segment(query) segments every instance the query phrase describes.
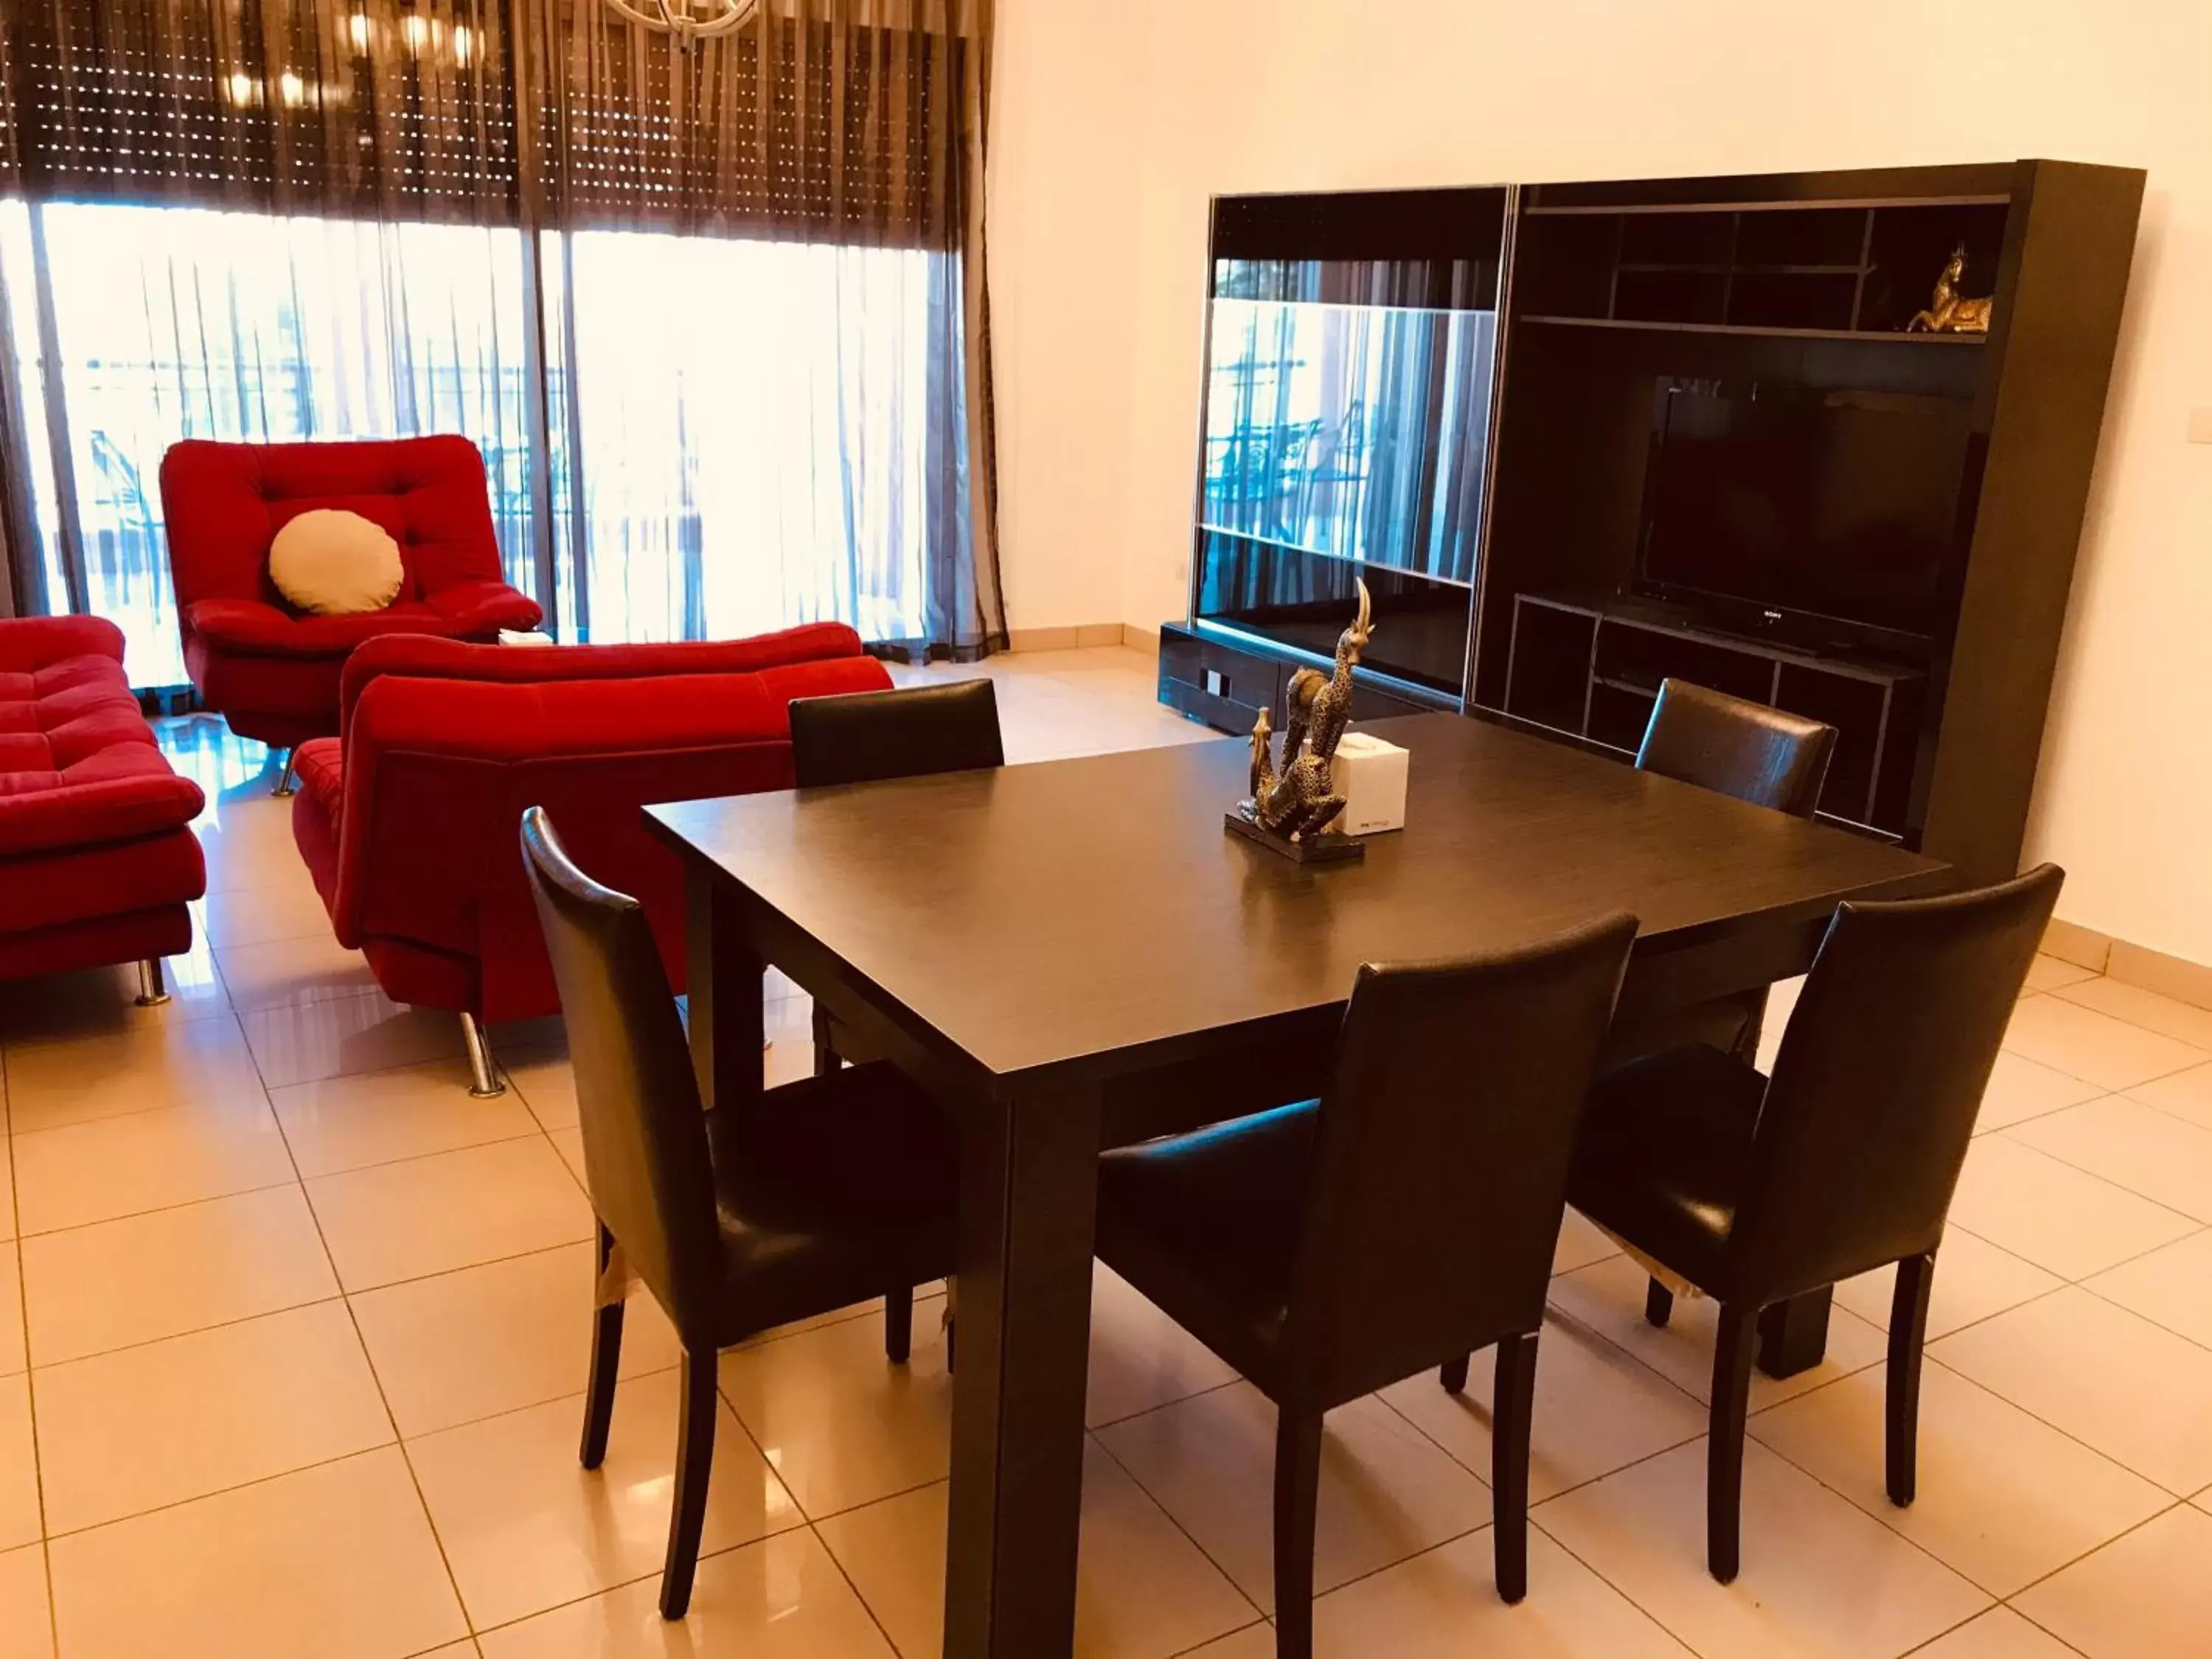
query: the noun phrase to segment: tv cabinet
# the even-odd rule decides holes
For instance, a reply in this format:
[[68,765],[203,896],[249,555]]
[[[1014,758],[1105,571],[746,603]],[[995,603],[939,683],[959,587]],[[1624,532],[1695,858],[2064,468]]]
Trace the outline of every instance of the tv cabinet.
[[[1996,880],[2017,870],[2121,319],[2145,179],[2137,169],[2033,160],[1976,165],[1519,185],[1507,192],[1499,264],[1496,359],[1460,697],[1467,712],[1629,756],[1659,679],[1671,673],[1834,723],[1840,742],[1823,812],[1951,862],[1966,881]],[[1654,600],[1639,573],[1652,457],[1655,390],[1671,381],[1950,400],[1967,430],[1934,630],[1912,646],[1826,650],[1746,634],[1745,617]],[[1483,304],[1493,266],[1474,257],[1488,222],[1436,192],[1444,239],[1425,247],[1407,232],[1402,193],[1370,214],[1358,197],[1295,198],[1294,220],[1332,228],[1315,252],[1287,231],[1265,252],[1325,289],[1335,274],[1395,259],[1433,285],[1416,303]],[[1162,655],[1161,697],[1230,731],[1265,702],[1256,693],[1208,699],[1177,677],[1206,652],[1224,683],[1262,689],[1300,655],[1289,641],[1212,627],[1210,596],[1195,582],[1187,639]],[[1965,295],[1994,297],[1985,335],[1913,331],[1946,261],[1966,249]],[[1311,579],[1297,620],[1327,634],[1349,614],[1347,582]],[[1376,596],[1376,621],[1441,624],[1449,594]],[[1247,198],[1223,198],[1216,228],[1239,223]],[[1202,524],[1195,567],[1209,568]]]
[[1676,678],[1823,721],[1838,728],[1838,739],[1818,809],[1821,817],[1900,842],[1925,703],[1926,668],[1860,653],[1820,653],[1715,629],[1686,608],[1617,595],[1517,594],[1504,679],[1504,711],[1522,724],[1574,736],[1626,759],[1635,757],[1662,680]]

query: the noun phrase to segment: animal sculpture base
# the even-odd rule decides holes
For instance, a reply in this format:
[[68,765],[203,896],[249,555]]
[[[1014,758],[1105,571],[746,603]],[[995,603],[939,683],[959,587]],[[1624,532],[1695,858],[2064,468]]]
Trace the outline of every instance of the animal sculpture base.
[[1366,848],[1363,839],[1327,833],[1294,842],[1267,831],[1234,810],[1224,813],[1224,829],[1299,866],[1359,861],[1364,859]]

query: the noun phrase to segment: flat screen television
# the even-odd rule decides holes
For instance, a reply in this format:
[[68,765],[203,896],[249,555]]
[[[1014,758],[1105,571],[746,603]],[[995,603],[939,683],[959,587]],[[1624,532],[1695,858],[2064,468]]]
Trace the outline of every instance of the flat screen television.
[[1713,613],[1729,625],[1780,634],[1806,644],[1911,649],[1946,633],[1957,599],[1962,487],[1972,448],[1971,404],[1953,398],[1666,379],[1658,382],[1636,586],[1644,593]]

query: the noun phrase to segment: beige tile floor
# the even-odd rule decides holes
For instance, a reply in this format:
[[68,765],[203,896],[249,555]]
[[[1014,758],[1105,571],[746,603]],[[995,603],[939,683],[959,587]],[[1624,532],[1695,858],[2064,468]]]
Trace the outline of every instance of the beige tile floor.
[[[497,1033],[510,1094],[471,1101],[448,1017],[396,1008],[328,934],[258,750],[202,719],[168,726],[171,750],[206,784],[210,894],[167,1008],[135,1009],[124,972],[0,988],[0,1653],[10,1659],[366,1659],[747,1655],[749,1659],[921,1659],[938,1651],[950,1385],[927,1303],[911,1367],[883,1364],[878,1312],[863,1307],[731,1352],[700,1585],[686,1626],[664,1629],[653,1607],[672,1457],[674,1337],[648,1304],[633,1306],[610,1457],[597,1475],[574,1465],[590,1267],[573,1092],[557,1024]],[[1486,1376],[1458,1401],[1418,1377],[1333,1416],[1320,1520],[1318,1645],[1324,1656],[1637,1656],[2176,1659],[2212,1649],[2212,1016],[2045,959],[2020,1007],[1961,1187],[1931,1316],[1918,1504],[1898,1512],[1881,1492],[1881,1363],[1887,1274],[1841,1286],[1828,1364],[1754,1396],[1743,1576],[1724,1589],[1702,1571],[1703,1408],[1711,1318],[1691,1304],[1665,1333],[1641,1322],[1642,1279],[1593,1228],[1569,1217],[1540,1370],[1529,1598],[1507,1609],[1491,1587]],[[1269,1407],[1126,1285],[1101,1273],[1095,1303],[1078,1645],[1094,1659],[1267,1659]],[[1207,737],[1153,704],[1148,660],[1112,649],[995,659],[1011,757],[1019,762]],[[775,1074],[807,1064],[805,1000],[772,980]]]

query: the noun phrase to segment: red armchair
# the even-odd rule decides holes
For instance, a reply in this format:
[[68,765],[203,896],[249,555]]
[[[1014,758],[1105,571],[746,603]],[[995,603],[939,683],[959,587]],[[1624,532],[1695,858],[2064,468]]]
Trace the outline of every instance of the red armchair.
[[[401,633],[488,641],[501,629],[535,629],[543,617],[538,605],[504,582],[479,450],[464,437],[436,436],[389,441],[257,445],[189,441],[173,446],[161,462],[161,485],[187,670],[207,707],[225,715],[233,731],[283,749],[338,731],[340,671],[350,652],[368,639]],[[274,534],[295,516],[319,507],[349,510],[377,523],[398,542],[405,576],[398,599],[383,611],[345,616],[305,615],[290,606],[270,580],[266,560]],[[276,792],[289,793],[290,760]]]
[[500,1090],[478,1024],[554,1013],[560,1005],[519,852],[519,821],[526,807],[542,804],[581,866],[645,902],[673,984],[684,985],[684,878],[676,857],[646,832],[641,808],[647,803],[787,788],[793,784],[787,708],[793,697],[888,688],[890,677],[844,624],[817,624],[749,641],[633,646],[494,647],[417,636],[372,640],[353,654],[342,676],[339,736],[301,745],[293,830],[342,945],[362,951],[380,986],[396,1001],[458,1012],[480,1094]]
[[204,803],[200,787],[173,772],[138,708],[122,666],[124,639],[115,625],[99,617],[72,616],[0,621],[0,980],[134,961],[142,965],[142,1003],[164,1000],[160,958],[189,950],[192,933],[188,903],[205,891],[204,862],[190,824]]

